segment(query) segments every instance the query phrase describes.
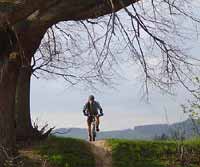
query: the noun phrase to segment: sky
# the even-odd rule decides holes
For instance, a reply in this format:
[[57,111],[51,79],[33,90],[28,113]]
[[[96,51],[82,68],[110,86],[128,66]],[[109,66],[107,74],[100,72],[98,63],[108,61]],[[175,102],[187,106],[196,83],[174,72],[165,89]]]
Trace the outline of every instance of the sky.
[[[102,107],[104,112],[104,117],[101,118],[101,130],[105,131],[112,130],[116,130],[134,128],[135,126],[162,123],[172,123],[185,120],[187,117],[183,112],[180,105],[186,103],[190,96],[186,90],[178,85],[176,87],[175,95],[168,95],[155,88],[150,91],[148,102],[143,96],[144,92],[141,88],[142,84],[138,77],[138,72],[135,67],[125,66],[122,71],[122,75],[127,79],[119,78],[117,81],[117,85],[113,88],[98,85],[99,91],[92,90],[77,86],[69,86],[63,79],[48,79],[32,77],[31,86],[31,110],[32,120],[41,125],[47,123],[51,126],[56,126],[56,128],[69,128],[73,127],[82,128],[86,128],[86,117],[84,117],[82,112],[83,106],[86,102],[90,94],[93,94]],[[191,47],[192,45],[193,47],[190,53],[197,57],[200,50],[198,44],[200,40],[189,41]]]
[[[103,91],[94,91],[81,88],[67,86],[66,82],[60,79],[55,80],[37,79],[32,77],[31,90],[31,109],[32,119],[40,124],[48,123],[51,126],[56,126],[56,128],[67,128],[71,127],[86,128],[86,117],[83,116],[82,112],[83,106],[87,100],[87,99],[90,94],[94,94],[97,101],[100,102],[105,114],[101,121],[101,129],[104,131],[134,128],[135,126],[142,125],[160,123],[172,123],[182,121],[186,118],[181,109],[180,105],[185,103],[189,97],[185,91],[181,88],[177,88],[177,95],[171,96],[154,89],[150,92],[150,96],[148,102],[143,96],[144,92],[140,88],[141,86],[138,80],[132,79],[130,78],[124,81],[120,80],[115,88],[103,88]],[[133,72],[128,70],[134,77]]]

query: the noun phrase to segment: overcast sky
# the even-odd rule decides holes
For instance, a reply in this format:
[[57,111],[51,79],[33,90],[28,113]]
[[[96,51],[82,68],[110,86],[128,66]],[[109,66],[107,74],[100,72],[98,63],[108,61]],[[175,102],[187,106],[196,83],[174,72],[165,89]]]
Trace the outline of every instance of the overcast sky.
[[[65,128],[72,127],[86,128],[86,119],[82,113],[82,108],[90,94],[95,94],[96,100],[100,102],[103,108],[105,115],[102,119],[102,124],[101,126],[102,130],[112,130],[134,128],[134,126],[147,124],[162,123],[171,123],[184,120],[185,117],[181,109],[180,104],[185,103],[189,97],[185,91],[181,88],[177,88],[177,96],[173,96],[167,95],[155,89],[150,92],[150,99],[148,103],[142,96],[144,92],[140,89],[142,84],[138,80],[134,80],[133,78],[125,81],[119,80],[118,85],[115,89],[103,88],[103,91],[99,92],[73,87],[68,87],[65,81],[57,79],[58,80],[32,79],[31,94],[31,110],[33,121],[38,118],[39,124],[48,122],[49,124],[58,128],[65,127]],[[127,72],[130,72],[134,77],[134,72],[127,69]]]
[[[99,101],[103,108],[105,115],[101,120],[101,129],[105,131],[132,128],[138,125],[161,123],[171,123],[184,120],[186,118],[181,109],[180,105],[185,103],[189,97],[188,93],[179,85],[176,87],[175,96],[171,96],[161,92],[157,89],[153,89],[150,93],[149,103],[142,97],[144,92],[141,89],[142,84],[138,77],[137,69],[133,67],[125,66],[122,73],[128,79],[118,79],[115,89],[107,88],[99,86],[100,92],[93,91],[77,87],[69,87],[63,79],[49,80],[32,78],[31,89],[31,112],[33,121],[38,120],[41,125],[47,122],[52,126],[56,126],[58,128],[64,128],[75,127],[86,128],[86,119],[82,113],[83,106],[87,100],[87,99],[90,94],[94,94],[97,101]],[[200,41],[197,40],[193,41],[189,41],[190,48],[192,46],[191,54],[198,57],[198,53],[200,52],[199,45]]]

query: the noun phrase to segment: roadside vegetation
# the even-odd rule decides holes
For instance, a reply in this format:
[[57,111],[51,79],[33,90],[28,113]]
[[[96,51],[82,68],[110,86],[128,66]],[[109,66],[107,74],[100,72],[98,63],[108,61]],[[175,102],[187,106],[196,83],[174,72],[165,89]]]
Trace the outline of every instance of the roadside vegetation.
[[95,163],[94,156],[92,153],[90,148],[87,142],[82,140],[70,138],[64,138],[51,136],[46,140],[45,141],[30,148],[24,149],[21,152],[25,155],[23,155],[26,160],[25,165],[26,166],[31,164],[32,166],[34,165],[38,167],[40,166],[51,167],[95,167]]
[[40,154],[44,157],[50,162],[55,165],[59,167],[94,167],[95,165],[94,157],[85,141],[77,139],[67,138],[50,137],[46,142],[46,143],[40,146],[38,150],[39,150]]
[[108,142],[112,149],[112,151],[113,167],[170,167],[199,167],[200,163],[200,139],[196,139],[185,141],[137,141],[125,140],[109,139]]
[[[200,138],[189,140],[181,141],[169,140],[163,141],[159,140],[151,141],[129,140],[115,139],[110,139],[102,141],[104,143],[106,142],[107,144],[98,145],[97,142],[95,146],[83,140],[71,138],[49,137],[47,140],[33,146],[19,150],[24,157],[24,163],[23,167],[36,167],[40,166],[49,167],[96,167],[98,166],[95,160],[106,162],[101,164],[108,164],[105,160],[101,158],[102,150],[106,150],[113,154],[105,156],[112,156],[109,158],[112,163],[113,164],[105,167],[199,167],[200,165]],[[95,155],[91,148],[99,149],[99,152]],[[100,167],[104,167],[103,165]]]

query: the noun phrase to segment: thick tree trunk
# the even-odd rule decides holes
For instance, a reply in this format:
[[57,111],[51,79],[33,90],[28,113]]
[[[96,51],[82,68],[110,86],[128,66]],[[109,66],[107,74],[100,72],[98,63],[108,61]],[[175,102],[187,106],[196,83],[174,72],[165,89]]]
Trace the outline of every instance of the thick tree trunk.
[[12,153],[15,145],[15,124],[14,113],[16,88],[19,65],[15,62],[9,62],[4,64],[5,63],[0,64],[0,166],[3,167],[4,160],[6,159],[5,150],[6,148],[6,152],[11,153]]
[[16,93],[15,106],[15,110],[16,128],[16,135],[17,141],[23,141],[27,140],[31,136],[33,129],[31,122],[30,107],[30,89],[31,71],[31,67],[27,66],[28,67],[23,67],[20,69],[17,86]]
[[[45,24],[40,24],[40,21],[33,22],[25,24],[20,24],[14,28],[7,25],[0,26],[0,167],[3,167],[3,163],[6,157],[2,150],[4,148],[8,149],[8,152],[12,153],[15,147],[16,137],[15,126],[16,128],[15,115],[15,107],[16,87],[18,79],[19,71],[21,65],[26,66],[24,65],[30,64],[31,57],[36,51],[39,46],[44,34],[49,26]],[[22,81],[22,86],[26,82]],[[23,123],[23,120],[19,119],[22,121],[19,123]]]
[[22,62],[22,66],[20,69],[16,92],[16,101],[15,105],[16,113],[15,111],[16,127],[16,135],[17,141],[26,141],[34,138],[37,132],[32,126],[31,122],[30,107],[30,83],[32,71],[31,66],[31,60],[34,54],[39,46],[47,27],[49,27],[49,25],[47,25],[43,24],[42,26],[38,23],[39,24],[35,24],[38,22],[33,22],[28,24],[24,27],[22,26],[20,30],[19,37],[20,43],[23,48],[24,57],[24,61]]
[[14,51],[18,50],[16,46],[16,39],[15,34],[9,27],[5,27],[1,29],[0,30],[0,83],[0,166],[3,167],[3,164],[8,155],[14,153],[15,141],[15,122],[14,113],[16,88],[18,73],[19,72],[20,58],[19,53]]
[[32,126],[31,120],[30,107],[30,85],[31,81],[32,69],[30,66],[25,66],[27,67],[21,67],[19,73],[16,91],[15,104],[15,110],[16,130],[16,141],[20,143],[23,142],[29,142],[35,140],[41,140],[46,138],[50,134],[53,129],[54,128],[51,128],[47,131],[45,133],[46,127],[44,126],[45,129],[40,130]]

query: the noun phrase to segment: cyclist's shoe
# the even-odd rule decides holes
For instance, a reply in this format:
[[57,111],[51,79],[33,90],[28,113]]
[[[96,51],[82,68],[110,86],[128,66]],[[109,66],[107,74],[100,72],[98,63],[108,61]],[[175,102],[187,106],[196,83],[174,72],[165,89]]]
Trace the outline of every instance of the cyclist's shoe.
[[91,142],[92,141],[92,137],[90,136],[89,135],[88,141]]
[[96,127],[96,131],[99,132],[100,131],[99,127]]

